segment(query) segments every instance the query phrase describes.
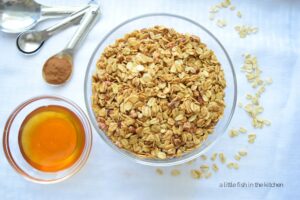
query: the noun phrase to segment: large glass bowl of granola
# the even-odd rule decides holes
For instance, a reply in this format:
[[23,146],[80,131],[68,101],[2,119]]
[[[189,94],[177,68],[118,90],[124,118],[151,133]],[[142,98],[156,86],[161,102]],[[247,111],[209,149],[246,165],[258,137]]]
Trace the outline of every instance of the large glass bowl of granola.
[[187,18],[171,14],[158,13],[142,15],[126,21],[114,28],[102,39],[92,55],[87,68],[85,79],[85,100],[88,113],[92,123],[98,134],[110,147],[124,156],[139,163],[154,166],[169,166],[183,163],[191,160],[202,154],[217,141],[226,130],[232,118],[236,104],[237,90],[236,78],[232,63],[227,52],[219,40],[203,26]]

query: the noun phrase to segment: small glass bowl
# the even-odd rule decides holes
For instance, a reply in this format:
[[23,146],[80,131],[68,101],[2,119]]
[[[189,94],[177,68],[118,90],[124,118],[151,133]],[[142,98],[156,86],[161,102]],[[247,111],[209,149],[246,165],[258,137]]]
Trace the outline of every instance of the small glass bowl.
[[[31,181],[39,183],[54,183],[62,181],[72,176],[76,173],[83,167],[86,162],[91,150],[92,142],[92,133],[90,124],[88,119],[85,114],[81,109],[81,108],[71,101],[64,98],[51,96],[40,96],[28,100],[23,103],[16,108],[12,113],[8,119],[5,126],[4,130],[3,139],[3,147],[5,155],[8,161],[13,168],[20,174],[25,178]],[[20,150],[18,141],[19,131],[21,125],[25,118],[33,111],[40,107],[49,105],[55,105],[64,107],[75,113],[80,120],[84,128],[85,136],[85,143],[84,148],[81,155],[75,163],[68,168],[60,171],[54,172],[45,172],[38,170],[30,165],[24,158]]]
[[[88,64],[88,66],[85,77],[85,100],[88,113],[94,127],[103,140],[116,151],[120,153],[125,157],[142,164],[153,166],[170,166],[185,163],[195,158],[204,153],[215,143],[226,130],[231,120],[235,109],[237,96],[237,86],[236,77],[232,63],[227,52],[219,40],[209,31],[204,27],[196,22],[184,17],[176,15],[164,13],[156,13],[152,14],[147,14],[136,17],[126,21],[117,26],[108,33],[100,42],[93,53]],[[220,119],[215,128],[214,131],[200,147],[180,157],[172,158],[163,160],[142,158],[129,152],[117,147],[98,126],[95,116],[92,109],[92,77],[96,69],[96,65],[97,61],[104,50],[104,48],[112,44],[118,39],[124,37],[124,35],[138,29],[153,27],[156,25],[161,25],[172,28],[181,33],[189,33],[200,37],[201,41],[205,43],[209,49],[214,51],[224,71],[227,84],[225,91],[225,99],[226,107],[224,111],[224,116]]]

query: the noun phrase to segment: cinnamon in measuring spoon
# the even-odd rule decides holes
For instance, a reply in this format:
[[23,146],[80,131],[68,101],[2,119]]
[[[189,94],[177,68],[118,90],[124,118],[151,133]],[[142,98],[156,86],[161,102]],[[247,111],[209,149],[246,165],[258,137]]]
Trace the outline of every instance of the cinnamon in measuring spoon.
[[65,83],[70,77],[72,72],[72,64],[71,60],[68,55],[64,55],[58,56],[60,55],[57,55],[53,56],[47,60],[43,67],[43,77],[47,83],[57,85]]

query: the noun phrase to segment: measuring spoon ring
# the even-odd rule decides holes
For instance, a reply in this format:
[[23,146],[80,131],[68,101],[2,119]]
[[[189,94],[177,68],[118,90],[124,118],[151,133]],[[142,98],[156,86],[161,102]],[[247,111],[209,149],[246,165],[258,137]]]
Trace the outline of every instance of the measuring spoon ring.
[[71,25],[75,24],[78,20],[80,20],[90,7],[90,5],[88,5],[62,20],[62,21],[54,25],[49,28],[42,30],[30,30],[20,34],[17,38],[16,42],[18,50],[25,54],[33,54],[37,52],[38,52],[43,45],[46,40],[56,33],[63,30]]

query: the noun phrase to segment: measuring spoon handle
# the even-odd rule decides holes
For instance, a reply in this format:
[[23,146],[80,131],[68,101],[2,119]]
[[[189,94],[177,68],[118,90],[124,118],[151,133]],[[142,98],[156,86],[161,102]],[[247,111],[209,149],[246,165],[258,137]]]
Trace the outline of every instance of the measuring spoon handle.
[[45,18],[62,17],[64,15],[68,15],[73,13],[83,8],[83,6],[71,6],[73,7],[67,6],[49,6],[41,5],[41,15],[44,19]]
[[99,6],[95,4],[91,4],[89,9],[83,17],[81,21],[81,23],[79,27],[72,38],[69,42],[66,47],[66,50],[70,51],[72,53],[75,51],[80,44],[82,40],[86,37],[92,26],[96,20],[99,13]]
[[45,30],[48,36],[51,36],[57,32],[62,30],[73,24],[85,14],[90,7],[89,5],[75,12],[68,17],[65,18],[56,24],[50,27]]

